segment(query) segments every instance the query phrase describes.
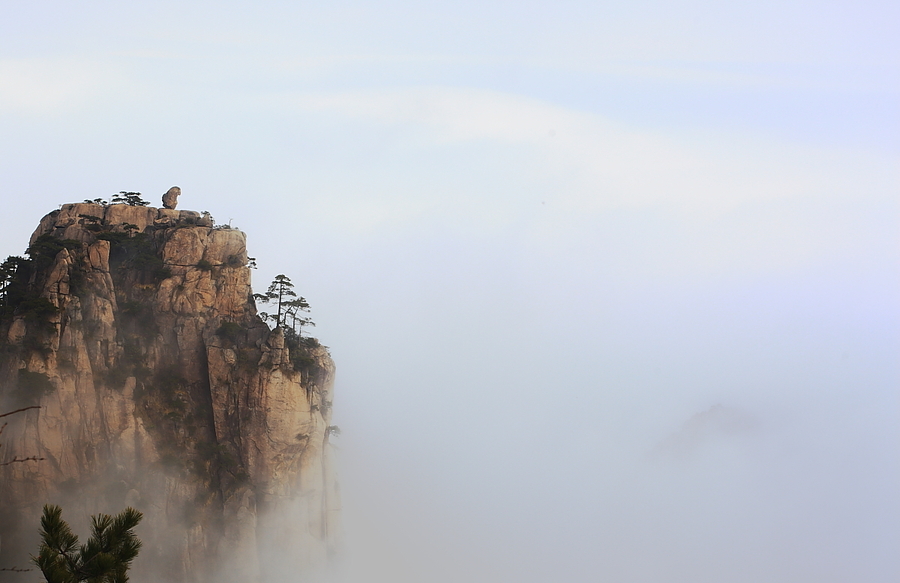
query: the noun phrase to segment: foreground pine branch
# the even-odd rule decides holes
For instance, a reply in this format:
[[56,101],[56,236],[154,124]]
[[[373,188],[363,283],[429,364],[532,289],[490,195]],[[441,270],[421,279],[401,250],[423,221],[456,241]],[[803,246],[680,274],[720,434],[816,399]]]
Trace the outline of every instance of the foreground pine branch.
[[130,507],[115,516],[100,514],[92,517],[91,536],[86,543],[79,547],[78,538],[61,516],[61,507],[45,504],[40,533],[42,540],[37,557],[32,555],[32,561],[40,569],[48,583],[74,583],[84,581],[95,583],[128,583],[127,573],[142,544],[133,531],[143,517],[142,513]]

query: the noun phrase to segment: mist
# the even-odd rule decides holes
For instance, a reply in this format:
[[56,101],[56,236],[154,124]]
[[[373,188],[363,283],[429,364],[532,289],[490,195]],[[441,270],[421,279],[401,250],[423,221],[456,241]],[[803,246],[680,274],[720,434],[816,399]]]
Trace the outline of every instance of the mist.
[[[342,430],[335,442],[343,505],[344,546],[329,577],[342,583],[496,581],[734,582],[892,582],[900,579],[900,392],[900,229],[898,225],[897,39],[884,23],[896,21],[896,10],[873,2],[850,8],[767,3],[618,6],[500,2],[433,10],[408,3],[248,7],[226,2],[113,8],[96,2],[78,10],[48,2],[19,7],[0,29],[0,123],[9,138],[0,147],[6,214],[0,236],[5,255],[20,254],[39,217],[60,205],[133,189],[153,202],[174,183],[182,187],[181,208],[203,210],[247,233],[256,291],[283,272],[311,304],[317,335],[338,363],[333,420]],[[303,580],[288,567],[271,580]]]
[[[898,463],[890,454],[897,442],[896,333],[895,278],[862,274],[851,264],[764,275],[720,274],[704,279],[585,276],[588,265],[505,257],[497,273],[471,273],[469,252],[453,252],[411,292],[400,266],[358,284],[374,297],[368,305],[371,337],[334,349],[339,362],[345,349],[359,355],[340,367],[339,385],[345,387],[336,422],[347,429],[340,439],[348,547],[355,550],[356,580],[398,579],[411,581],[593,579],[624,581],[797,581],[890,580],[895,574]],[[411,296],[430,303],[429,317],[402,314]],[[378,343],[394,348],[392,359],[366,348]],[[479,247],[479,256],[490,265],[497,248]],[[397,273],[399,285],[378,286]]]

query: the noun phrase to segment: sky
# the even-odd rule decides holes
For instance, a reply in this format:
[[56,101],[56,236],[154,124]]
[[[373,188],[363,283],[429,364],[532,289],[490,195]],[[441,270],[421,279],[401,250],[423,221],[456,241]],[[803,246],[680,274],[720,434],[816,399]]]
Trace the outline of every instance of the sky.
[[154,203],[173,184],[183,189],[178,208],[202,210],[247,232],[257,292],[283,272],[312,306],[316,335],[329,346],[338,366],[335,406],[346,539],[341,575],[349,582],[577,581],[729,583],[888,582],[900,580],[900,384],[900,226],[898,222],[900,131],[900,4],[884,2],[541,1],[419,2],[60,2],[4,3],[0,29],[0,170],[4,207],[0,223],[0,253],[21,254],[39,218],[61,204],[137,190]]

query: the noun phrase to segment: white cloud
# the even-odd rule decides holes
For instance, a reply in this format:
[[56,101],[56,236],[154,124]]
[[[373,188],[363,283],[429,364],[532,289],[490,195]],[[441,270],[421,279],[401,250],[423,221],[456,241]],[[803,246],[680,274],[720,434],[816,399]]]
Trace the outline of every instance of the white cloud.
[[113,89],[120,90],[128,85],[121,76],[100,63],[86,60],[30,58],[26,59],[0,59],[0,114],[24,113],[45,115],[60,114],[72,111],[99,97],[110,95]]
[[[463,233],[523,237],[533,254],[546,254],[585,266],[618,264],[621,271],[673,274],[782,272],[836,257],[864,256],[883,232],[871,234],[865,218],[886,205],[899,189],[890,159],[869,152],[832,150],[755,135],[666,133],[629,127],[588,112],[578,111],[515,95],[470,89],[432,87],[395,90],[283,94],[267,103],[271,111],[303,120],[316,119],[319,127],[351,134],[359,146],[341,162],[357,170],[342,177],[316,168],[305,180],[319,174],[326,179],[306,191],[311,193],[304,204],[332,230],[367,237],[440,221]],[[604,235],[614,224],[615,238]]]
[[752,201],[814,196],[847,196],[840,191],[850,188],[871,193],[897,185],[885,171],[885,160],[744,135],[678,135],[644,131],[614,123],[595,114],[573,110],[524,97],[483,90],[433,87],[335,93],[302,93],[285,96],[282,104],[304,113],[325,113],[375,126],[400,128],[431,145],[494,148],[524,147],[529,163],[525,170],[531,179],[553,179],[560,185],[554,201],[573,212],[591,212],[622,207],[646,207],[663,205],[713,217]]

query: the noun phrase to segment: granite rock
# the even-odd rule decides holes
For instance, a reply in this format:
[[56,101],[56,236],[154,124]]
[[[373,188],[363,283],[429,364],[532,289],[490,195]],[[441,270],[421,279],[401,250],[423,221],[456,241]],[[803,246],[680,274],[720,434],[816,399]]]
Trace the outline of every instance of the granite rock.
[[[86,524],[89,514],[117,512],[130,504],[146,514],[139,533],[145,545],[133,567],[134,580],[212,582],[225,573],[244,581],[260,581],[278,566],[273,556],[289,557],[295,570],[320,570],[338,543],[340,507],[329,442],[335,366],[326,349],[313,340],[289,342],[280,329],[272,330],[258,317],[252,298],[245,234],[237,229],[217,229],[198,221],[199,213],[123,205],[70,204],[42,218],[31,242],[44,235],[69,242],[31,275],[30,292],[51,302],[58,311],[39,323],[20,313],[0,322],[0,410],[8,411],[29,402],[42,407],[8,418],[0,457],[38,455],[46,460],[0,466],[0,565],[24,565],[36,548],[40,511],[44,503],[59,503],[72,524]],[[25,374],[48,381],[50,389],[39,391],[21,381]]]

